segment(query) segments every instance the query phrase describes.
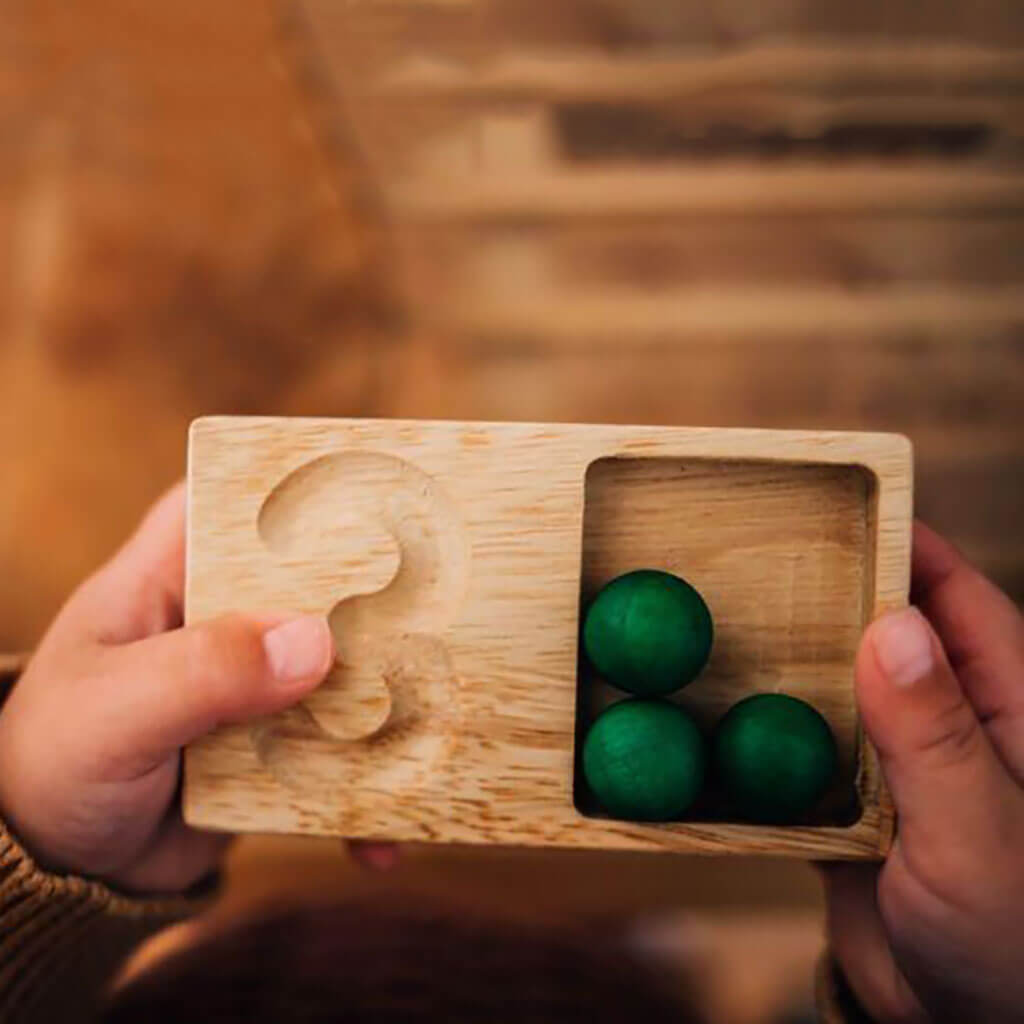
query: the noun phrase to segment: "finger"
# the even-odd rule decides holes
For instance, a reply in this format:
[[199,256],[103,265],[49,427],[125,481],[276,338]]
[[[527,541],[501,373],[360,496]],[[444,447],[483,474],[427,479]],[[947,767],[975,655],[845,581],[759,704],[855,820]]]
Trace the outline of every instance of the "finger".
[[180,482],[167,492],[150,509],[135,532],[112,559],[83,584],[69,602],[64,614],[65,623],[72,623],[76,638],[86,637],[108,644],[128,643],[181,625],[184,582],[185,510],[185,484]]
[[872,1020],[927,1020],[926,1016],[895,961],[877,902],[878,866],[844,863],[821,864],[826,896],[827,926],[831,951],[861,1005]]
[[185,744],[209,732],[221,723],[236,722],[281,710],[300,700],[321,682],[336,656],[327,620],[313,615],[284,621],[280,616],[244,616],[232,615],[107,650],[97,665],[87,708],[88,722],[75,724],[77,729],[90,729],[91,748],[102,753],[107,777],[132,778],[148,770]]
[[150,894],[179,893],[210,877],[222,859],[228,847],[233,842],[234,836],[195,829],[185,824],[176,806],[165,820],[149,844],[149,849],[126,869],[115,873],[118,886],[126,891]]
[[397,845],[392,843],[358,840],[348,840],[347,845],[351,856],[364,867],[377,871],[387,871],[397,866],[400,858],[400,854]]
[[935,864],[959,857],[965,864],[984,865],[986,857],[1005,853],[992,848],[1014,830],[1001,828],[1019,812],[1020,793],[994,752],[950,666],[934,632],[917,608],[908,608],[880,618],[869,627],[859,650],[856,667],[856,691],[863,724],[877,751],[898,811],[901,843],[908,857],[928,855]]
[[914,600],[936,629],[958,678],[1000,757],[1019,781],[1024,781],[1024,619],[1014,603],[960,554],[949,542],[922,524],[916,524],[914,538],[913,578]]

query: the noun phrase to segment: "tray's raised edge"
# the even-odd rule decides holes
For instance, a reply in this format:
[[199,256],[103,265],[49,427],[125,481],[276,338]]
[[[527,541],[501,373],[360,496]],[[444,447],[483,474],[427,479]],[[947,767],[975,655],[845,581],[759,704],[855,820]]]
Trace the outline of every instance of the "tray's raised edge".
[[[874,574],[871,605],[866,616],[866,623],[886,613],[904,607],[909,603],[911,554],[913,519],[913,443],[907,436],[900,434],[874,434],[871,456],[858,463],[873,475],[876,491],[872,513]],[[896,830],[895,806],[883,775],[877,751],[859,725],[859,740],[862,752],[862,764],[858,779],[858,789],[862,797],[867,793],[878,819],[875,826],[877,858],[884,858],[892,845]]]

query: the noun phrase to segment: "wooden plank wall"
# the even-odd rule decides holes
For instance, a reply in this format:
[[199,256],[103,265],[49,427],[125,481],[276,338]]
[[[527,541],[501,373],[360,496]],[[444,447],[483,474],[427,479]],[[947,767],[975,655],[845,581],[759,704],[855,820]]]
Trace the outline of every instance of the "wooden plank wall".
[[918,512],[949,532],[1020,599],[1024,593],[1024,331],[1024,10],[1017,4],[786,2],[730,6],[583,0],[554,5],[534,0],[337,4],[327,0],[302,0],[294,34],[305,38],[359,137],[403,247],[406,291],[417,322],[442,352],[443,413],[452,416],[879,429],[908,433],[918,447]]

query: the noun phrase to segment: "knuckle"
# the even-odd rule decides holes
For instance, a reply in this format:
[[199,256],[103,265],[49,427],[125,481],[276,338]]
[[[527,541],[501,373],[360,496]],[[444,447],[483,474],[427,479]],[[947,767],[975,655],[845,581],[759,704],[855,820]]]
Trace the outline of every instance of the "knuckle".
[[189,633],[187,655],[187,666],[189,674],[192,678],[201,679],[217,674],[217,667],[222,659],[224,644],[218,632],[209,625],[204,624],[197,627]]
[[917,748],[917,753],[932,759],[940,766],[946,767],[953,766],[969,761],[978,754],[981,737],[980,727],[971,710],[961,699],[944,708],[936,715],[929,731],[920,741]]
[[233,706],[238,689],[245,681],[247,661],[250,662],[246,633],[230,620],[199,625],[191,632],[187,654],[187,669],[191,685],[203,689],[214,708],[227,710]]

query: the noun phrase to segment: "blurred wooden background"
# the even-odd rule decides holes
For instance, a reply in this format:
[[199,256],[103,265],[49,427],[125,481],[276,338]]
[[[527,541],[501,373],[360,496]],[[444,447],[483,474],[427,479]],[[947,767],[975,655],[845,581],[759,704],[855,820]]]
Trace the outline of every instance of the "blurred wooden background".
[[443,351],[447,410],[457,416],[866,428],[906,432],[918,448],[918,513],[952,535],[1015,595],[1024,597],[1024,476],[1022,469],[1024,190],[1024,10],[1019,5],[830,0],[685,5],[657,0],[488,0],[355,5],[303,0],[292,25],[311,94],[332,86],[368,159],[401,246],[404,285],[417,321]]
[[[182,472],[186,423],[201,412],[259,412],[594,420],[901,430],[917,444],[918,509],[1024,600],[1024,173],[1024,8],[1013,0],[767,0],[685,4],[651,0],[430,0],[355,5],[339,0],[181,0],[172,6],[110,0],[76,6],[48,0],[0,0],[0,650],[31,646],[69,588],[113,549],[152,497]],[[546,913],[685,913],[675,932],[689,953],[736,968],[707,994],[723,1021],[755,1021],[802,996],[821,921],[815,881],[800,865],[552,855],[431,850],[412,853],[389,879],[360,880],[331,843],[247,841],[233,859],[229,905],[288,893],[343,892],[358,883],[405,894],[450,894],[502,910],[529,901]]]

